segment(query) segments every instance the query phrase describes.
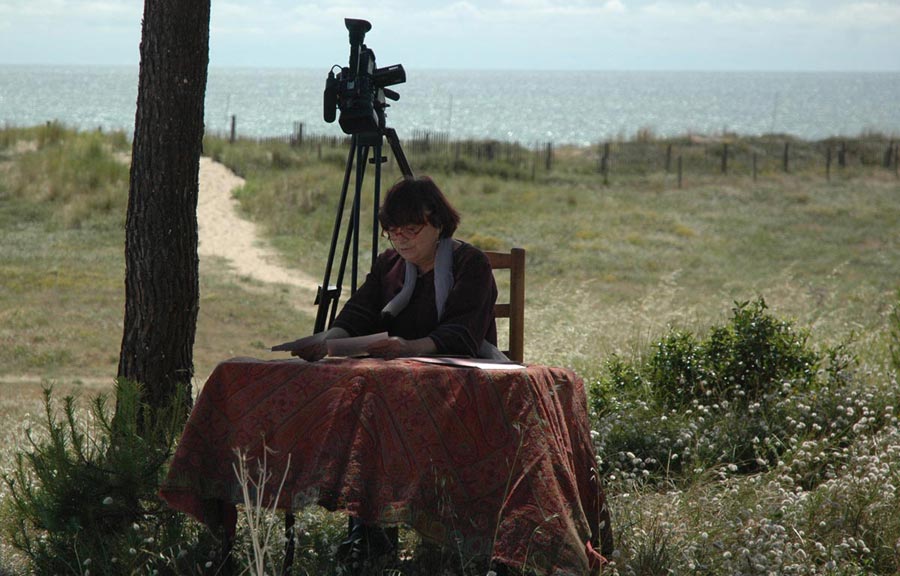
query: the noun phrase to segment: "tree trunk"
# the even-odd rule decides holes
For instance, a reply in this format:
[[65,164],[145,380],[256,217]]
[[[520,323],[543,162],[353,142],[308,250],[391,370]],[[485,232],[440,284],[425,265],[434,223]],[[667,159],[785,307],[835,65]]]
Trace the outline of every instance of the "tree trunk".
[[197,217],[198,175],[204,125],[204,102],[207,78],[210,0],[146,0],[142,27],[141,56],[126,228],[126,296],[124,328],[118,370],[118,377],[139,382],[143,388],[143,398],[153,412],[168,405],[184,390],[183,416],[187,415],[191,402],[190,388],[193,374],[193,347],[199,303],[199,277]]

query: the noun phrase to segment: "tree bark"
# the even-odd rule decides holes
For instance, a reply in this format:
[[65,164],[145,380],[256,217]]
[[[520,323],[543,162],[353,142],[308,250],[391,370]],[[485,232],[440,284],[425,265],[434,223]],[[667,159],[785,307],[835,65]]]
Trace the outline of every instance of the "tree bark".
[[190,388],[193,375],[193,347],[199,303],[199,275],[197,218],[196,213],[199,182],[198,172],[204,127],[204,107],[208,62],[210,0],[145,0],[140,55],[141,56],[126,226],[125,320],[117,376],[142,384],[143,399],[153,411],[169,405],[184,390],[183,416],[187,415],[191,402]]

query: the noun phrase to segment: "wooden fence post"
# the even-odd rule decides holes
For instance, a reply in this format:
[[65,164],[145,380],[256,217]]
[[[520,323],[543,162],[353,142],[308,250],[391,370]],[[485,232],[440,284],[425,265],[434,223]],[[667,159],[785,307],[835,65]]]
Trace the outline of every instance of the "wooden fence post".
[[721,174],[727,174],[728,170],[728,159],[729,147],[727,142],[723,144],[723,152],[721,162]]
[[838,165],[842,168],[846,167],[846,142],[842,141],[839,148],[838,153]]
[[610,156],[610,143],[605,141],[603,154],[601,158],[601,171],[603,175],[603,181],[604,185],[609,186],[609,176],[610,168],[609,164]]
[[752,155],[752,177],[754,182],[758,181],[757,180],[757,171],[758,155],[755,151]]
[[883,161],[883,167],[887,169],[891,168],[891,164],[893,157],[894,142],[895,141],[891,140],[884,154]]
[[832,161],[832,150],[830,145],[827,150],[826,159],[826,180],[830,182],[830,177]]
[[230,137],[229,142],[234,143],[236,139],[236,115],[232,115],[231,118]]
[[665,170],[667,174],[670,173],[671,168],[672,150],[672,143],[668,143],[666,151]]
[[681,189],[683,180],[682,179],[683,172],[682,165],[682,157],[680,154],[677,158],[677,176],[678,188]]
[[546,144],[546,160],[545,158],[546,166],[546,170],[549,171],[552,169],[553,155],[553,146],[551,141]]
[[302,146],[303,140],[303,122],[294,122],[294,131],[291,137],[291,145],[296,147]]
[[783,168],[784,172],[788,173],[790,171],[789,166],[789,155],[790,143],[786,141],[784,145],[783,160]]
[[897,167],[900,165],[900,144],[897,144],[894,148],[894,176],[900,179],[900,168]]

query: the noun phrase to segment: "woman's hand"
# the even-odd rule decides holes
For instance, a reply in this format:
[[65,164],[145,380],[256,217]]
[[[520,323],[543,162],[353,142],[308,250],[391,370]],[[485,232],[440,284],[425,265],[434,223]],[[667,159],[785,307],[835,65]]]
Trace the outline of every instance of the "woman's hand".
[[315,361],[324,357],[327,352],[325,333],[323,332],[292,341],[283,343],[272,347],[271,351],[287,351],[293,356],[299,357],[309,361]]
[[435,353],[436,346],[431,338],[427,337],[415,340],[409,340],[398,337],[391,337],[371,344],[366,349],[369,354],[374,357],[380,357],[388,359],[416,356]]
[[321,332],[299,339],[274,346],[270,349],[273,351],[286,351],[290,352],[292,356],[297,356],[308,361],[315,361],[327,356],[327,347],[326,340],[333,338],[346,338],[349,334],[342,328],[333,327],[326,331]]

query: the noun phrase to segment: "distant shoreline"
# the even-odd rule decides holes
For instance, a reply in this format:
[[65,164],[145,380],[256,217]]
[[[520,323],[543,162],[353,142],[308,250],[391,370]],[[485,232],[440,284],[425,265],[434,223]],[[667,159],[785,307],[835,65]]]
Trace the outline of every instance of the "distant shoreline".
[[[627,140],[649,131],[662,139],[687,134],[741,134],[751,136],[782,134],[809,141],[874,132],[900,136],[900,107],[896,106],[896,95],[900,93],[900,71],[868,72],[625,71],[427,70],[407,70],[407,81],[393,87],[401,97],[387,109],[387,122],[405,140],[418,131],[445,135],[454,140],[491,140],[522,143],[531,148],[550,141],[556,145],[590,146],[606,140]],[[0,65],[0,125],[31,126],[53,119],[78,129],[133,130],[138,78],[137,66],[52,66]],[[327,69],[237,68],[210,66],[206,93],[205,122],[209,133],[229,133],[234,118],[238,135],[260,139],[289,133],[302,123],[305,134],[342,137],[338,123],[326,124],[323,118],[322,95]]]

